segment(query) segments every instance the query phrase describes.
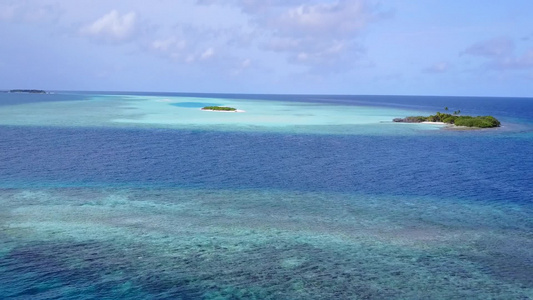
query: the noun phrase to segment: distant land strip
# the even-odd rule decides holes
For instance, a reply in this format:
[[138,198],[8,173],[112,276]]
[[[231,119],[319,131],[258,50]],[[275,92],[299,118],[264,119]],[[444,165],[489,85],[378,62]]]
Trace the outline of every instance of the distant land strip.
[[27,93],[42,94],[46,94],[47,92],[43,90],[35,89],[11,89],[13,90],[9,90],[8,93]]

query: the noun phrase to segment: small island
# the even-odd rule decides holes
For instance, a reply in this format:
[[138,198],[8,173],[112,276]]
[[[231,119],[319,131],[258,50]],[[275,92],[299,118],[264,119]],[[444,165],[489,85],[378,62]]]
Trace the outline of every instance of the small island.
[[[500,127],[501,123],[497,119],[492,116],[459,116],[460,110],[453,113],[454,114],[442,113],[438,112],[434,115],[427,116],[411,116],[404,118],[397,118],[393,119],[393,122],[416,123],[437,123],[448,124],[458,126],[468,127],[475,128],[489,128]],[[449,110],[446,107],[445,110]]]
[[24,93],[41,94],[46,94],[47,92],[43,90],[33,89],[13,89],[8,92],[10,93]]
[[204,107],[200,110],[215,111],[222,111],[233,112],[237,112],[237,109],[232,107],[218,106],[208,106]]

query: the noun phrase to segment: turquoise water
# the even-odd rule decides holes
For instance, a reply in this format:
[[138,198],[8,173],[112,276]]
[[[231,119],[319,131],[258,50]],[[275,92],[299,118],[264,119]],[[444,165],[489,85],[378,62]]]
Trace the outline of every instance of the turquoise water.
[[[279,101],[265,100],[260,101],[241,99],[156,96],[122,95],[95,95],[81,101],[38,102],[22,105],[4,106],[0,112],[0,124],[6,125],[29,126],[107,127],[160,128],[191,129],[201,130],[275,132],[363,134],[369,131],[376,133],[436,129],[436,125],[404,124],[392,124],[391,120],[395,117],[413,113],[418,111],[395,108],[347,105],[329,105],[325,103]],[[210,112],[199,109],[207,105],[230,106],[246,112],[243,113]]]
[[[0,295],[7,299],[314,299],[533,299],[533,177],[531,99],[492,99],[376,97],[276,96],[155,94],[103,95],[72,93],[72,101],[40,98],[14,105],[16,95],[0,94],[0,182]],[[495,130],[453,131],[439,126],[420,124],[393,124],[391,118],[437,111],[442,101],[469,114],[485,114],[488,106],[500,108],[494,115],[502,120],[503,127]],[[244,113],[200,112],[205,103],[236,107]]]

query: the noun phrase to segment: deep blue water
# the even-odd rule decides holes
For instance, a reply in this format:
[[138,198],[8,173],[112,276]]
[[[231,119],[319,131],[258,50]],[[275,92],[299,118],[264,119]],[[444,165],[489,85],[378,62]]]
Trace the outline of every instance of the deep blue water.
[[[533,99],[441,97],[230,95],[162,94],[157,95],[263,99],[412,108],[431,112],[446,106],[466,113],[495,115],[505,122],[514,121],[523,125],[518,131],[434,131],[413,135],[321,135],[262,132],[217,132],[201,130],[19,126],[0,126],[0,195],[5,208],[0,217],[0,298],[27,299],[199,299],[264,299],[347,299],[351,298],[454,299],[530,299],[533,295],[533,144]],[[69,93],[58,95],[16,95],[25,103],[67,100]],[[14,105],[13,95],[0,94],[0,105]],[[340,242],[324,242],[339,236],[347,240]],[[104,230],[93,224],[107,224]],[[427,238],[425,229],[435,233]],[[127,200],[117,197],[127,193]]]
[[370,194],[423,195],[443,197],[463,197],[488,201],[507,201],[531,203],[533,196],[533,168],[532,140],[521,138],[459,133],[442,135],[436,134],[424,136],[352,136],[302,135],[259,133],[223,133],[198,131],[65,128],[37,128],[3,127],[0,148],[0,173],[3,186],[23,184],[128,184],[240,189],[253,188],[272,188],[304,191],[361,192]]

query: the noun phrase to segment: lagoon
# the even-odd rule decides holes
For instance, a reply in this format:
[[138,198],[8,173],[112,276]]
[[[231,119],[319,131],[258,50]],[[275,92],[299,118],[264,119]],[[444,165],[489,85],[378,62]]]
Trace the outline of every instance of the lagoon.
[[[55,95],[23,95],[39,97],[15,104],[19,95],[0,95],[0,110],[0,258],[0,293],[3,297],[43,299],[98,298],[150,299],[178,298],[231,299],[268,298],[285,299],[414,298],[525,299],[533,297],[532,264],[533,201],[532,170],[533,121],[527,111],[533,107],[532,99],[429,97],[289,95],[224,95],[140,93],[129,94],[68,92]],[[500,129],[461,132],[444,130],[438,125],[391,123],[393,117],[433,112],[445,106],[473,115],[493,114],[503,122]],[[245,109],[245,114],[206,113],[198,109],[206,103]]]

